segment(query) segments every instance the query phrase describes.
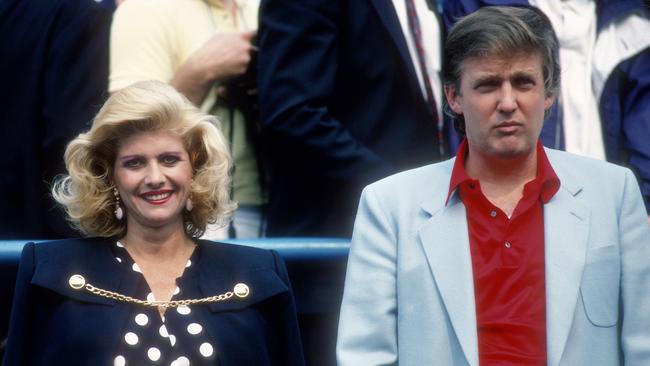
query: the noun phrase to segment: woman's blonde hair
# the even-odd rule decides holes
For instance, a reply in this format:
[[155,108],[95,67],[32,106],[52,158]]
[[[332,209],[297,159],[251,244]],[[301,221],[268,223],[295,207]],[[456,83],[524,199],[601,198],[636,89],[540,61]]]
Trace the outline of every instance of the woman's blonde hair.
[[133,84],[114,93],[106,102],[96,116],[89,131],[82,133],[69,143],[65,152],[65,161],[68,175],[57,177],[52,188],[52,195],[65,209],[73,226],[88,236],[119,237],[126,233],[126,220],[115,219],[116,199],[114,195],[113,170],[119,144],[124,138],[139,132],[166,130],[172,132],[181,138],[190,158],[193,169],[193,178],[190,189],[190,198],[193,204],[193,211],[184,211],[185,232],[192,237],[202,236],[208,223],[226,224],[237,205],[229,199],[231,158],[225,138],[217,127],[218,123],[215,117],[202,113],[171,86],[157,81],[145,81]]

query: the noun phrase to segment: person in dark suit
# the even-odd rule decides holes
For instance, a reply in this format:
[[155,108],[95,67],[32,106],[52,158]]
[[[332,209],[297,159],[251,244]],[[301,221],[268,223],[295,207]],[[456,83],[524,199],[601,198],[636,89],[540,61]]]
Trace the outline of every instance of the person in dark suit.
[[65,171],[62,160],[65,144],[86,128],[107,96],[108,60],[108,46],[111,12],[108,8],[93,1],[67,0],[2,0],[0,6],[0,82],[0,134],[2,140],[0,147],[0,169],[3,173],[0,177],[0,235],[5,239],[31,239],[64,238],[74,234],[49,194],[48,182]]
[[235,208],[228,195],[230,157],[225,139],[210,117],[202,113],[170,86],[158,81],[146,81],[124,88],[111,96],[96,117],[90,130],[81,134],[69,144],[65,156],[68,175],[54,182],[53,191],[54,198],[64,206],[72,223],[90,238],[26,244],[20,261],[4,365],[154,365],[304,365],[293,297],[284,263],[276,252],[199,240],[208,223],[225,222]]
[[[416,40],[410,27],[413,13],[419,16],[422,37],[435,30],[432,40],[440,44],[439,23],[431,5],[423,0],[405,1],[415,7],[414,13],[406,9],[404,1],[378,0],[340,1],[322,0],[263,0],[260,7],[258,92],[263,134],[273,161],[267,231],[268,236],[350,236],[359,195],[363,187],[370,182],[398,171],[438,160],[446,155],[445,139],[446,129],[439,123],[439,82],[435,82],[439,68],[439,50],[429,50],[429,38]],[[428,52],[426,56],[418,54],[418,45]]]

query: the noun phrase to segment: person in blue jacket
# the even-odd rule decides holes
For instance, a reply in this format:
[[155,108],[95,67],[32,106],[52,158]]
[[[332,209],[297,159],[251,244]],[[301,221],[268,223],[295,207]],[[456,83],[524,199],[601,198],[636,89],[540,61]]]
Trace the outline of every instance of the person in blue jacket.
[[560,111],[547,119],[541,137],[544,145],[602,159],[630,167],[639,181],[647,212],[650,216],[650,39],[650,8],[641,0],[606,1],[602,0],[579,1],[501,0],[460,0],[444,2],[443,18],[448,29],[457,19],[486,5],[533,6],[541,10],[550,18],[560,43],[560,54],[563,82],[559,99]]
[[53,184],[53,197],[65,207],[70,221],[88,238],[26,244],[19,267],[4,365],[223,365],[304,365],[292,290],[283,261],[276,252],[197,239],[209,223],[225,223],[236,206],[229,198],[231,160],[225,139],[210,116],[203,114],[170,86],[158,81],[147,81],[134,84],[113,94],[99,112],[88,132],[81,134],[68,145],[65,156],[67,173]]

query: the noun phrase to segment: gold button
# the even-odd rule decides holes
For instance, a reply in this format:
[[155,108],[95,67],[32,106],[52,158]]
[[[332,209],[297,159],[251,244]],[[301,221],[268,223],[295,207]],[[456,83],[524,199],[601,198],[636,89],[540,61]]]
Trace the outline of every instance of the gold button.
[[234,291],[235,295],[241,298],[244,298],[248,296],[250,292],[249,288],[246,284],[242,283],[239,283],[234,286]]
[[84,277],[78,274],[74,274],[76,275],[72,275],[69,279],[69,284],[73,289],[78,290],[84,287],[86,282]]

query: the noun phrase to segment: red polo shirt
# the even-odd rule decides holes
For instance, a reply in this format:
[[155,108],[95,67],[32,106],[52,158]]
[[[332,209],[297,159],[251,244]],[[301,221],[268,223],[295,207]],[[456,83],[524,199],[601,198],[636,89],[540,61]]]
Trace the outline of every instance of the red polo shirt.
[[544,234],[543,204],[547,203],[559,189],[560,182],[549,162],[541,144],[537,144],[537,174],[535,179],[525,184],[522,196],[510,218],[483,195],[479,181],[469,177],[464,166],[468,151],[467,141],[463,141],[460,146],[450,180],[449,196],[457,188],[466,208],[472,261],[475,293],[480,366],[495,365],[546,365],[546,322]]

